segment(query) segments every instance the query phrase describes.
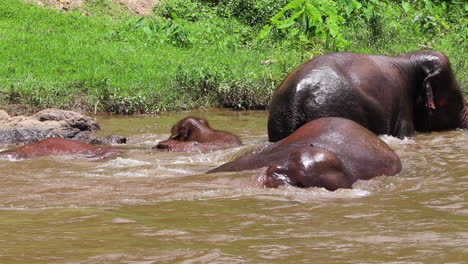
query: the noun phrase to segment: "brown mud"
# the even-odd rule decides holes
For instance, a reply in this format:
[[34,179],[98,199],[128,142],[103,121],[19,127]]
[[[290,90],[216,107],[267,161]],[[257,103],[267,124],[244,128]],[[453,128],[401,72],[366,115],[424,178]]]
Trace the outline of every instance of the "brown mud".
[[[109,0],[112,2],[119,4],[123,8],[131,11],[143,16],[147,16],[151,14],[154,6],[160,0]],[[51,7],[67,11],[73,9],[79,9],[85,4],[86,0],[25,0],[26,2],[30,2],[35,3],[43,7]]]

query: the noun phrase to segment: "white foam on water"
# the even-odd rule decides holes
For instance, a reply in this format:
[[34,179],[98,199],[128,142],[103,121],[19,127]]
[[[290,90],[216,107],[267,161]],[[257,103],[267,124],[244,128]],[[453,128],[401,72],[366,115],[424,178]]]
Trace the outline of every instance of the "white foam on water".
[[7,155],[3,157],[0,157],[0,159],[11,161],[19,161],[32,160],[48,158],[57,158],[63,160],[74,160],[86,158],[89,159],[93,155],[79,154],[56,154],[54,155],[49,155],[36,158],[18,158],[14,157],[11,155]]
[[123,224],[136,223],[136,221],[128,219],[120,218],[114,218],[111,222],[114,224]]
[[142,134],[130,137],[130,140],[132,145],[145,146],[149,146],[151,147],[157,145],[160,141],[165,140],[169,138],[169,134],[157,134],[145,133],[147,134]]
[[63,160],[73,160],[85,158],[89,158],[93,155],[79,154],[74,154],[76,155],[71,154],[69,155],[51,155],[47,157],[57,157]]
[[122,168],[142,166],[147,165],[151,165],[151,163],[149,162],[134,159],[128,158],[124,158],[118,157],[118,158],[111,160],[110,160],[105,163],[98,166],[96,167],[101,168],[106,168],[110,167],[115,168]]
[[11,155],[7,155],[0,157],[1,160],[11,161],[14,162],[23,161],[26,159],[18,158],[17,158]]
[[125,198],[120,200],[120,203],[130,205],[140,205],[146,203],[147,201],[143,199],[127,198]]
[[416,142],[411,138],[405,137],[402,139],[389,135],[382,135],[378,137],[383,140],[386,143],[390,145],[403,145],[412,144],[416,144]]
[[179,263],[181,264],[185,264],[206,263],[247,263],[248,261],[244,258],[240,256],[233,255],[225,253],[218,249],[214,249],[203,253],[198,256],[190,257],[192,258],[187,258],[181,262]]
[[289,186],[276,189],[266,188],[240,188],[221,186],[214,184],[204,184],[204,190],[197,189],[193,189],[182,192],[175,193],[164,198],[164,200],[201,200],[224,199],[240,199],[250,197],[261,200],[284,202],[292,201],[294,202],[307,203],[325,200],[344,199],[353,199],[365,197],[371,195],[373,192],[362,189],[339,189],[335,191],[329,191],[323,188],[308,188],[306,189]]
[[[162,172],[160,171],[165,172],[177,173],[186,175],[193,174],[193,171],[188,170],[184,169],[176,168],[169,168],[161,166],[158,166],[155,171]],[[170,178],[173,176],[162,176],[165,178]],[[158,177],[160,177],[159,175]]]
[[49,210],[60,209],[79,208],[90,208],[86,206],[81,206],[71,205],[65,206],[61,205],[53,206],[47,205],[49,206],[39,206],[35,207],[36,205],[30,206],[32,207],[26,206],[16,206],[10,205],[9,207],[7,206],[0,206],[0,211],[36,211]]
[[286,195],[289,199],[297,202],[306,203],[325,200],[346,199],[355,199],[364,197],[368,196],[372,193],[366,190],[358,189],[339,189],[335,191],[330,191],[323,188],[310,188],[304,189],[293,187],[286,187],[286,192],[282,195]]
[[0,206],[0,211],[22,211],[29,210],[29,208],[25,207],[16,207],[12,205],[8,206],[10,207]]
[[85,177],[94,178],[145,178],[149,177],[153,174],[153,170],[146,169],[134,171],[121,171],[111,172],[111,173],[107,170],[100,169],[94,172],[90,172],[81,174],[81,176]]
[[163,229],[156,232],[148,233],[149,232],[141,233],[140,233],[136,235],[145,236],[183,236],[190,235],[190,233],[189,232],[175,229]]
[[189,156],[180,156],[175,159],[176,160],[171,161],[172,164],[186,164],[205,163],[211,163],[216,162],[214,156],[200,153],[200,154]]
[[243,148],[246,146],[242,146],[240,147],[230,148],[226,149],[206,152],[195,152],[183,153],[183,155],[177,156],[174,160],[170,160],[172,164],[184,164],[205,163],[210,163],[214,165],[218,163],[223,163],[234,158],[239,152]]
[[113,178],[111,177],[128,178],[145,178],[151,176],[151,170],[139,170],[139,171],[121,172],[114,173],[112,176],[105,175],[102,177],[106,177]]
[[357,197],[362,197],[369,196],[371,193],[369,191],[358,189],[352,189],[353,194]]
[[148,141],[139,142],[138,145],[142,145],[151,147],[155,146],[161,141],[163,140],[146,140]]
[[[162,166],[139,168],[137,164],[141,164],[145,166],[151,164],[146,162],[136,163],[131,162],[132,166],[123,166],[125,165],[117,166],[110,165],[108,166],[99,166],[95,169],[84,173],[79,174],[84,177],[97,178],[157,178],[161,179],[166,178],[176,178],[181,176],[185,176],[193,174],[193,171],[185,169],[177,168],[170,168]],[[75,172],[71,171],[67,174],[75,174]]]

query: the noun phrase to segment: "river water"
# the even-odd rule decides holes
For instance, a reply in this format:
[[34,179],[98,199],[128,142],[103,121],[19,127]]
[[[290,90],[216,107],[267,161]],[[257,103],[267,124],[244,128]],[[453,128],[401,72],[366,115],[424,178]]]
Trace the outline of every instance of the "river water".
[[[403,171],[396,177],[379,177],[369,181],[357,182],[352,190],[340,190],[332,192],[317,188],[302,189],[291,187],[279,189],[246,188],[243,180],[259,172],[205,174],[204,172],[234,158],[238,153],[266,142],[266,112],[260,111],[237,112],[216,110],[217,111],[179,113],[137,117],[96,116],[102,127],[101,135],[116,134],[130,136],[123,157],[102,161],[88,160],[84,157],[50,157],[33,160],[0,160],[0,263],[127,263],[138,264],[161,263],[468,263],[468,209],[466,201],[468,186],[468,131],[421,134],[402,140],[383,136],[384,140],[397,151],[403,162]],[[241,147],[207,153],[162,153],[149,150],[158,141],[168,137],[171,126],[180,119],[190,115],[208,119],[213,127],[238,134],[246,145]]]

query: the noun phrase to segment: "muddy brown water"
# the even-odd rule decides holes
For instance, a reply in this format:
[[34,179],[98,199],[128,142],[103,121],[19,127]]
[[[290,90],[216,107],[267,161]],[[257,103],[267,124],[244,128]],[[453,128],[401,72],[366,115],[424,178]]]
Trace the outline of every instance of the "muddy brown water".
[[[468,263],[468,209],[466,201],[466,192],[468,188],[468,131],[420,134],[408,139],[400,140],[390,137],[382,138],[397,151],[403,162],[403,171],[396,177],[379,177],[369,181],[357,182],[352,190],[340,190],[332,192],[317,188],[303,189],[296,188],[268,189],[245,188],[241,180],[259,172],[204,174],[206,170],[213,168],[235,157],[237,153],[266,142],[266,112],[206,111],[138,117],[98,116],[103,135],[114,133],[129,136],[130,140],[123,157],[104,161],[94,161],[79,157],[50,157],[33,160],[0,160],[0,263],[128,263],[137,264],[160,263]],[[246,145],[241,147],[207,153],[161,153],[148,150],[159,140],[166,139],[173,123],[188,115],[207,118],[213,127],[239,134]]]

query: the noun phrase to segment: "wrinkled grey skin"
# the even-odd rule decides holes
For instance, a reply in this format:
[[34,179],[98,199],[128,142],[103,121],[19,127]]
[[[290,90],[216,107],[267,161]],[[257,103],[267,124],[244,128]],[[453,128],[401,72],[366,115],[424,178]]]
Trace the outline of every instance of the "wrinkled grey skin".
[[270,106],[268,122],[268,135],[270,141],[275,142],[284,138],[309,121],[323,117],[342,117],[355,121],[377,134],[387,134],[401,138],[412,135],[415,131],[436,131],[460,128],[468,128],[468,112],[462,93],[453,73],[448,59],[443,53],[435,51],[419,51],[413,53],[396,56],[385,56],[350,53],[332,53],[314,58],[299,66],[284,79],[273,96]]

